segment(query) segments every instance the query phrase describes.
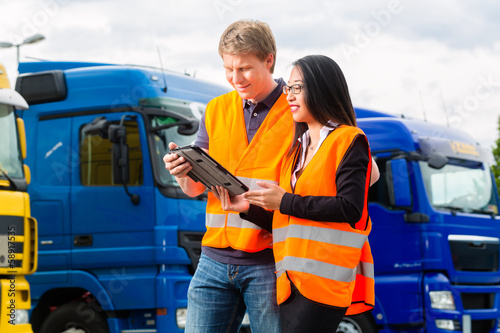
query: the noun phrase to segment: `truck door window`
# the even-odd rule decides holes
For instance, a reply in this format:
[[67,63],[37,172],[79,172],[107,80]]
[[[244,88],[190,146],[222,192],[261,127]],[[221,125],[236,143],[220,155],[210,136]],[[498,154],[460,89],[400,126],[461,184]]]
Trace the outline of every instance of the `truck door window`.
[[369,203],[376,203],[385,206],[389,206],[389,199],[387,187],[386,174],[386,163],[387,159],[377,158],[376,161],[380,174],[379,180],[370,187],[369,192]]
[[[175,142],[179,146],[193,144],[196,138],[196,134],[190,135],[183,135],[178,133],[178,127],[173,127],[171,128],[165,129],[154,132],[153,135],[155,146],[156,160],[158,164],[159,176],[162,183],[166,185],[171,185],[178,186],[178,185],[174,178],[165,168],[163,160],[164,155],[170,152],[168,145],[169,142]],[[152,127],[159,126],[174,120],[169,117],[163,117],[155,116],[151,118]]]
[[[83,186],[124,186],[121,184],[114,184],[113,180],[112,155],[112,144],[108,138],[104,138],[97,133],[90,133],[85,131],[85,127],[82,126],[80,136],[81,140],[80,145],[80,178]],[[142,153],[137,122],[133,121],[124,121],[127,133],[127,138],[126,142],[129,147],[129,181],[127,185],[132,186],[139,186],[143,184],[143,172]]]
[[4,172],[0,172],[0,178],[4,178],[4,173],[11,178],[23,178],[22,159],[18,141],[18,137],[15,116],[12,106],[0,105],[0,169]]

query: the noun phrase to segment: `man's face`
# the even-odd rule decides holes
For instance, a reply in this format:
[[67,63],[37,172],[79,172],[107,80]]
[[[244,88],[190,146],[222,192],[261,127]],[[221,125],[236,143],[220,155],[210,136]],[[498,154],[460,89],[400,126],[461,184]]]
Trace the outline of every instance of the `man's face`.
[[274,61],[272,53],[264,60],[259,59],[255,54],[238,54],[234,55],[228,54],[223,54],[223,60],[227,80],[236,91],[237,91],[241,98],[249,100],[254,103],[261,101],[269,95],[274,83],[270,69]]

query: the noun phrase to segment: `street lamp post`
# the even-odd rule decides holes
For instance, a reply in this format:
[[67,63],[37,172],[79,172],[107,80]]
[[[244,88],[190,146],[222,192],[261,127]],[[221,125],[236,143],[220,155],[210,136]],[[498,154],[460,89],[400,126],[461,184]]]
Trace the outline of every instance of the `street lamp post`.
[[0,48],[5,48],[16,47],[17,51],[17,63],[19,66],[20,56],[20,46],[27,44],[32,44],[40,41],[45,39],[44,35],[38,34],[37,34],[27,38],[19,44],[15,44],[7,42],[0,42]]

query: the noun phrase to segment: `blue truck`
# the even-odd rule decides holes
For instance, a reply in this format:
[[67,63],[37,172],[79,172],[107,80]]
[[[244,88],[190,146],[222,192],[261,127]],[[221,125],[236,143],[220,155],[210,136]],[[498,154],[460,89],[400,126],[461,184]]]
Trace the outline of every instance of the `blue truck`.
[[[35,332],[75,332],[97,333],[182,332],[185,322],[187,289],[199,257],[204,225],[206,194],[193,198],[184,195],[161,161],[171,140],[181,145],[194,142],[199,121],[209,99],[226,92],[227,88],[190,77],[152,68],[107,64],[60,62],[34,62],[20,64],[16,90],[30,103],[30,112],[17,111],[26,123],[28,148],[31,152],[26,162],[32,170],[32,182],[29,188],[33,215],[39,223],[39,250],[38,271],[28,278],[31,286],[32,308],[30,319]],[[369,238],[375,262],[376,302],[373,312],[343,319],[338,331],[344,333],[475,332],[499,332],[500,296],[498,194],[489,168],[490,155],[469,136],[459,131],[421,121],[402,118],[371,110],[356,109],[358,124],[366,133],[382,176],[370,190],[370,213],[374,226]]]

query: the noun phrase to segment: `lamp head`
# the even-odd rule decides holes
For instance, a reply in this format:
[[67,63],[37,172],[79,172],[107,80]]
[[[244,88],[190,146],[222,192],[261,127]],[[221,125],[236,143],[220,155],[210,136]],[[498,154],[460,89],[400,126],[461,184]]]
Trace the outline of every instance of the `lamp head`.
[[14,44],[6,42],[0,42],[0,48],[8,48],[14,46]]
[[46,38],[44,36],[40,34],[35,34],[37,35],[34,35],[25,39],[22,44],[32,44],[40,41]]

